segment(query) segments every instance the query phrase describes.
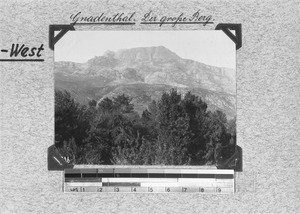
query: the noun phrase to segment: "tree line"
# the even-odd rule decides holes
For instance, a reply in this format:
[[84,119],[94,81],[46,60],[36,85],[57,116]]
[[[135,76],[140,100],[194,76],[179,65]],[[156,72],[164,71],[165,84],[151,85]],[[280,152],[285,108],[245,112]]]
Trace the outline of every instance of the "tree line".
[[63,156],[69,157],[71,162],[75,164],[105,164],[112,165],[116,164],[127,165],[194,165],[215,164],[224,161],[234,153],[236,141],[236,131],[235,118],[228,121],[225,114],[219,110],[212,112],[207,109],[207,105],[200,97],[188,92],[183,96],[173,89],[168,92],[164,92],[159,100],[153,100],[141,115],[136,112],[130,98],[124,94],[111,98],[104,98],[100,101],[90,100],[87,106],[77,102],[68,91],[55,90],[55,145]]

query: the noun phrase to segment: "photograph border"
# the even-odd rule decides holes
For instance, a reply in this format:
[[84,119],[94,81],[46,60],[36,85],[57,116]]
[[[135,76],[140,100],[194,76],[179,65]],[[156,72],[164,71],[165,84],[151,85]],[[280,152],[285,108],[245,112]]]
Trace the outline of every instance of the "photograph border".
[[[68,163],[67,161],[59,152],[55,147],[54,143],[48,149],[47,155],[48,165],[48,171],[62,171],[66,169],[74,168],[75,165]],[[215,30],[222,30],[236,45],[236,51],[242,47],[242,24],[226,23],[219,23],[215,28]],[[68,25],[49,25],[49,48],[54,51],[54,47],[57,42],[69,31],[75,31],[74,24]],[[219,169],[225,169],[232,168],[236,171],[241,172],[242,170],[242,148],[236,145],[236,150],[233,156],[226,161],[223,165],[216,167]],[[59,31],[56,36],[55,33],[56,31]],[[235,34],[232,33],[234,30]]]

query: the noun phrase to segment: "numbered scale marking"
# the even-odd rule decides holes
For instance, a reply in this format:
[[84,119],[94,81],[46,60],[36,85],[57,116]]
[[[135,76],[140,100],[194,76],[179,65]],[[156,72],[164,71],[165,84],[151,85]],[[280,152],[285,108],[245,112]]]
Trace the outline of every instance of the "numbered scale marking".
[[116,193],[199,193],[203,194],[210,193],[223,193],[225,194],[234,193],[234,170],[209,170],[187,169],[153,169],[105,168],[103,169],[66,169],[64,172],[64,192],[73,193],[79,192]]

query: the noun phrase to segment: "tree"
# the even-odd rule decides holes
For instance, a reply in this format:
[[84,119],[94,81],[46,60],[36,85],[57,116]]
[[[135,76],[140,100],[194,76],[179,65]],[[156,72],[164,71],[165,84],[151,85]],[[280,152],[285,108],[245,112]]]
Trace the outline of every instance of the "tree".
[[89,103],[89,107],[96,107],[97,103],[97,101],[93,99],[91,99],[90,101],[89,99],[88,105]]
[[141,118],[135,110],[130,98],[124,94],[109,98],[104,98],[98,103],[94,100],[90,100],[88,107],[77,103],[68,91],[55,91],[55,135],[56,145],[63,155],[69,157],[73,163],[80,164],[140,164],[189,165],[218,164],[230,157],[235,152],[236,124],[235,119],[228,121],[225,114],[220,111],[211,112],[207,110],[207,105],[200,97],[188,92],[183,96],[174,89],[164,93],[157,101],[153,100],[143,112]]
[[228,145],[230,137],[230,134],[227,133],[226,124],[227,124],[227,120],[226,115],[222,112],[218,110],[217,111],[208,113],[207,128],[205,137],[207,141],[205,158],[207,163],[209,164],[218,163],[218,161],[222,161],[223,157],[222,155],[223,153],[223,149]]
[[189,119],[187,115],[180,104],[181,102],[181,96],[174,88],[168,93],[163,93],[161,98],[157,103],[157,107],[155,111],[157,115],[155,118],[157,127],[157,146],[156,163],[163,164],[176,165],[189,164],[190,160],[190,157],[188,153],[187,146],[190,140],[191,134],[189,130]]
[[132,122],[125,117],[120,114],[117,115],[115,115],[112,119],[113,124],[111,132],[113,140],[112,157],[114,164],[136,164],[140,162],[139,151],[140,146],[141,144],[141,140],[139,134],[139,133],[134,127]]
[[[89,128],[89,113],[87,110],[86,106],[82,106],[74,100],[71,96],[69,92],[65,91],[60,91],[56,90],[55,93],[55,145],[59,148],[65,147],[65,149],[67,144],[68,149],[67,153],[71,153],[75,156],[74,160],[82,160],[82,153],[86,142],[85,139],[88,136],[87,131]],[[69,150],[73,148],[73,152]],[[73,145],[69,147],[68,145]]]
[[127,96],[124,94],[120,95],[117,95],[119,96],[113,98],[113,104],[116,111],[120,111],[122,113],[132,113],[133,111],[133,104],[131,104],[131,99]]
[[191,158],[191,164],[199,164],[204,162],[204,155],[206,147],[205,132],[207,117],[207,104],[199,97],[195,95],[194,95],[190,92],[189,92],[185,94],[184,98],[181,103],[182,106],[189,119],[189,129],[191,133],[191,137],[190,141],[188,145],[188,153],[190,154]]
[[65,91],[64,92],[60,91],[55,91],[55,140],[60,146],[63,141],[67,141],[74,137],[75,142],[80,144],[87,135],[86,131],[89,127],[89,120],[87,112],[87,108],[84,106],[80,106],[71,96],[69,92]]
[[114,105],[112,100],[106,97],[107,98],[105,98],[98,104],[98,108],[100,112],[100,113],[109,114],[113,112],[114,110]]

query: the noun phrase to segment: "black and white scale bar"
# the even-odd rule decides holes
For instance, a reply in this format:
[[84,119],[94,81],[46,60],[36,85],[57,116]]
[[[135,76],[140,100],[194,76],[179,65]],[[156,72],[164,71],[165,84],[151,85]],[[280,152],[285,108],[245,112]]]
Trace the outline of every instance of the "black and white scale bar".
[[77,178],[80,180],[82,178],[119,178],[117,177],[124,178],[206,178],[227,179],[233,179],[234,175],[234,170],[206,170],[184,169],[137,169],[119,168],[121,169],[115,168],[106,168],[104,169],[66,169],[64,174],[66,179]]
[[182,192],[215,193],[234,193],[234,170],[228,170],[192,169],[158,169],[116,168],[92,169],[80,169],[66,169],[64,173],[64,192],[109,192],[114,193],[118,192],[122,193],[159,193]]

